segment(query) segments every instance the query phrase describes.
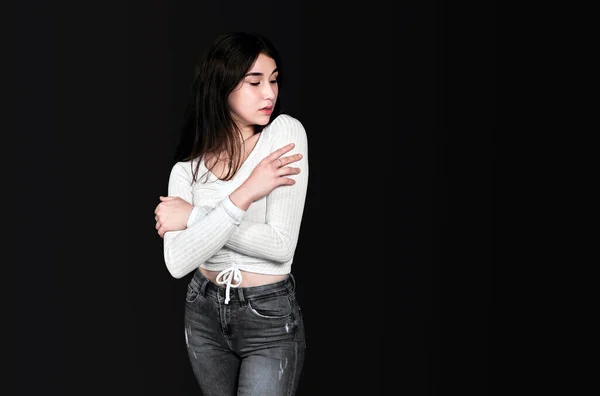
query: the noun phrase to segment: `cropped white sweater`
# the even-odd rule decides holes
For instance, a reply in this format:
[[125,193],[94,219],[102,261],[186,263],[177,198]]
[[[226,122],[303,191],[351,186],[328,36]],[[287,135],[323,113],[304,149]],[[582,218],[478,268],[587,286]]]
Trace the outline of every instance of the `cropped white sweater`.
[[[232,180],[228,181],[220,180],[206,168],[204,162],[200,161],[199,176],[208,171],[208,180],[200,176],[197,182],[192,183],[192,167],[196,162],[178,162],[171,170],[168,186],[168,195],[180,197],[194,206],[185,230],[165,232],[164,237],[164,257],[167,268],[173,277],[181,278],[199,267],[212,271],[220,271],[218,282],[227,285],[227,296],[231,287],[236,287],[241,280],[240,270],[264,274],[285,274],[290,272],[298,239],[305,202],[309,177],[307,136],[303,126],[297,119],[282,113],[261,132],[256,145]],[[267,196],[251,204],[247,211],[240,209],[229,200],[229,195],[246,180],[258,162],[275,150],[289,143],[295,143],[295,147],[283,156],[299,153],[303,155],[302,159],[289,165],[301,168],[300,174],[288,176],[296,180],[294,185],[277,187]]]

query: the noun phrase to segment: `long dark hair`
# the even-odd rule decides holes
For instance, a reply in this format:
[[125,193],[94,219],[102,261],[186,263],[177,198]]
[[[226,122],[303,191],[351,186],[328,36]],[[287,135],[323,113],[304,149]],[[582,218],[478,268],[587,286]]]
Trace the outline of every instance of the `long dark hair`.
[[[218,36],[196,66],[195,74],[186,111],[179,144],[174,157],[174,161],[189,161],[193,164],[193,160],[202,158],[205,154],[225,151],[231,160],[229,169],[223,180],[230,180],[241,166],[243,137],[232,116],[228,104],[228,96],[238,85],[248,72],[259,55],[263,54],[273,59],[278,67],[278,85],[281,93],[282,69],[279,51],[271,41],[257,33],[231,32]],[[281,113],[281,96],[279,95],[272,113],[269,123]],[[193,171],[193,181],[197,180],[200,161],[196,161]],[[255,133],[260,132],[267,125],[254,125]]]

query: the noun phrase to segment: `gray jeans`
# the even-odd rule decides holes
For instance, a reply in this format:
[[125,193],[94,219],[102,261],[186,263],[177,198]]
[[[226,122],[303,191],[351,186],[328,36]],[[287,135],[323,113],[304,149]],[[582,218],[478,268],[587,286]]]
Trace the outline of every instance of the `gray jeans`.
[[231,289],[230,300],[225,304],[225,288],[214,284],[197,269],[188,286],[185,311],[185,334],[190,362],[204,396],[291,396],[295,394],[303,365],[306,344],[303,321],[299,305],[295,298],[295,281],[292,273],[283,281],[261,286]]

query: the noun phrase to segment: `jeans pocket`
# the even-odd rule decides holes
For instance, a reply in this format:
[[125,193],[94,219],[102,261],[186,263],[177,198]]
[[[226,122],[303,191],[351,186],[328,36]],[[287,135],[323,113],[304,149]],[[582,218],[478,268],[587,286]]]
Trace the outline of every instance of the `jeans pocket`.
[[248,300],[247,305],[248,310],[255,316],[262,318],[273,319],[286,319],[292,315],[292,307],[288,296],[284,295],[279,296]]

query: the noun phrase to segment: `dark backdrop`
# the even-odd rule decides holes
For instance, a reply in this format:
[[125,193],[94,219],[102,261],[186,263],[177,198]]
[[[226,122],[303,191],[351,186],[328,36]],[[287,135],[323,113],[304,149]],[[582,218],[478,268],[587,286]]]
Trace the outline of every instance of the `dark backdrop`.
[[[155,233],[153,211],[166,186],[196,58],[219,32],[251,29],[268,35],[281,49],[286,70],[284,110],[304,123],[309,139],[310,180],[304,220],[293,268],[305,317],[308,349],[299,395],[392,394],[417,395],[488,395],[488,337],[492,252],[491,203],[494,115],[494,8],[458,9],[428,1],[359,3],[327,8],[323,2],[155,1],[32,1],[19,3],[9,15],[10,39],[5,58],[9,61],[7,118],[10,122],[4,152],[9,161],[5,183],[7,243],[4,284],[10,293],[12,395],[50,394],[65,395],[200,395],[187,361],[183,330],[183,302],[188,279],[171,279],[162,261],[162,241]],[[469,19],[469,29],[457,22]]]

